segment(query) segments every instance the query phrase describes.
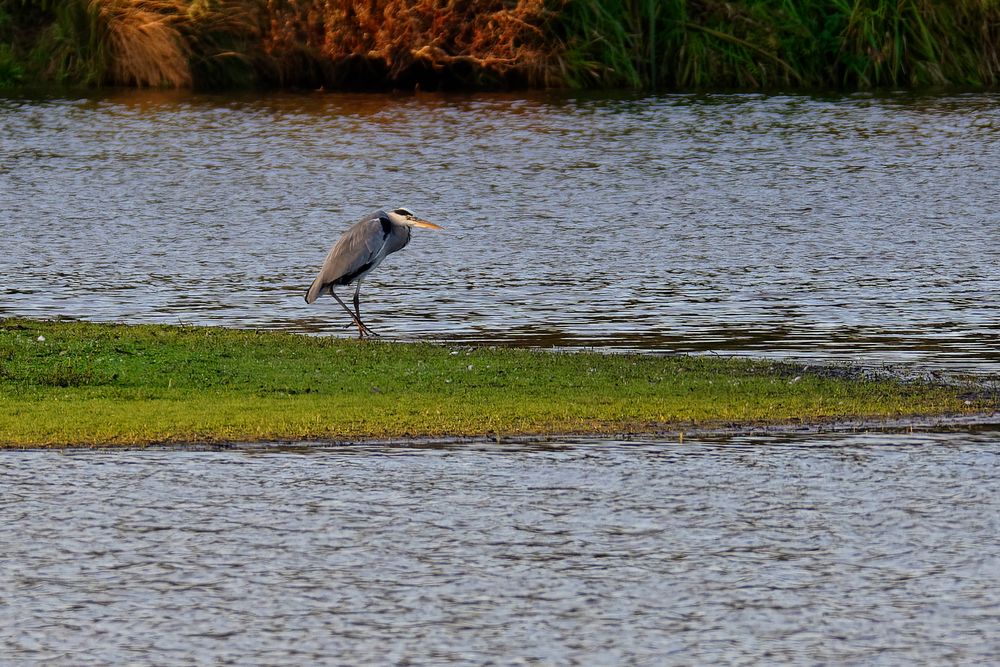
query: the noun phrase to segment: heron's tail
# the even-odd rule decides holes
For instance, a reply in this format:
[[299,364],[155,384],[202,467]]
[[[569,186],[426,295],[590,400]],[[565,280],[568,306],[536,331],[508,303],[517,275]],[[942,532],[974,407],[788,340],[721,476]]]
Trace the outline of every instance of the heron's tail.
[[320,295],[326,286],[321,281],[319,276],[313,282],[305,295],[305,301],[309,304],[313,303]]

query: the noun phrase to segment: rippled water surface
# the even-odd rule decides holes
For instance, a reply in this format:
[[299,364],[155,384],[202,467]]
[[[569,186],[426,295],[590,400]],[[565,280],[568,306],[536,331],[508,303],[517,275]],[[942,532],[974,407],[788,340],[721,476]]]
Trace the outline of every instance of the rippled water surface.
[[[406,205],[448,230],[422,233],[367,280],[362,303],[373,327],[390,337],[848,360],[992,374],[1000,373],[1000,213],[995,194],[1000,166],[1000,96],[822,98],[737,95],[651,97],[288,95],[243,98],[132,92],[82,98],[0,99],[0,315],[205,324],[352,335],[332,299],[306,306],[301,297],[328,249],[350,222],[376,207]],[[507,664],[986,664],[1000,656],[1000,432],[996,426],[939,433],[739,437],[678,443],[576,441],[521,445],[303,447],[201,451],[0,451],[0,664],[102,665]]]
[[934,434],[838,434],[815,437],[755,437],[663,443],[553,442],[539,445],[371,446],[327,449],[218,451],[0,452],[0,601],[0,653],[3,664],[92,665],[121,664],[191,665],[416,664],[989,664],[1000,654],[1000,432],[987,430]]
[[364,307],[374,328],[392,337],[772,355],[872,363],[899,362],[974,372],[999,371],[1000,213],[995,194],[1000,166],[1000,108],[997,96],[823,98],[740,95],[610,98],[481,96],[285,95],[239,98],[156,93],[124,93],[83,99],[0,99],[0,315],[63,316],[110,320],[202,323],[351,335],[336,304],[328,298],[308,308],[301,297],[330,246],[349,223],[376,207],[404,205],[447,227],[447,233],[420,231],[405,253],[391,257],[365,284]]

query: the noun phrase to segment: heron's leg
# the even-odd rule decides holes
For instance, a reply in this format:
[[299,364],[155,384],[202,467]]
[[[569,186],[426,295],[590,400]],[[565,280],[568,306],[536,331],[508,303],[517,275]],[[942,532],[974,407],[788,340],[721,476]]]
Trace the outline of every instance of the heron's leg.
[[379,336],[379,334],[366,325],[362,323],[360,314],[359,303],[359,297],[361,282],[360,278],[357,282],[356,288],[353,299],[353,302],[355,310],[356,320],[364,329],[369,335],[375,336]]
[[363,338],[365,334],[377,336],[378,334],[365,325],[355,313],[345,304],[331,287],[330,293],[351,317],[353,321],[353,323],[357,325],[359,330],[359,338]]
[[359,297],[361,282],[360,278],[356,284],[356,288],[354,293],[353,300],[354,308],[356,317],[359,322],[361,321],[359,306]]
[[331,286],[330,293],[351,317],[354,323],[357,324],[360,333],[359,337],[363,337],[363,324],[360,320],[340,298]]

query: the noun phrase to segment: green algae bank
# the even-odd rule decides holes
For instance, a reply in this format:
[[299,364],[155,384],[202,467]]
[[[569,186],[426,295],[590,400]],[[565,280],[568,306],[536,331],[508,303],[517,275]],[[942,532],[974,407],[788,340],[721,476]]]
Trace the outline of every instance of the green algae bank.
[[778,364],[699,357],[658,357],[452,347],[441,345],[331,340],[297,335],[190,327],[135,326],[2,320],[0,328],[0,444],[11,446],[88,444],[95,445],[280,440],[345,440],[414,437],[543,435],[565,433],[637,433],[676,429],[929,415],[979,411],[993,407],[987,400],[968,401],[962,388],[812,374]]

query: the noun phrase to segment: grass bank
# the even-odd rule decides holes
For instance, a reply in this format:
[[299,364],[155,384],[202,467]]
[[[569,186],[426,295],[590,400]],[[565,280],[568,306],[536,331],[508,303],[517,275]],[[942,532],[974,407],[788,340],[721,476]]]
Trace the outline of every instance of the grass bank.
[[445,0],[115,0],[0,0],[0,86],[41,79],[68,83],[217,88],[253,85],[306,87],[423,88],[516,87],[526,86],[589,87],[868,89],[878,87],[995,87],[1000,76],[1000,3],[995,0],[480,0],[462,3]]
[[121,325],[0,319],[0,446],[75,445],[133,445],[158,442],[250,441],[276,439],[375,439],[400,437],[650,432],[689,427],[971,412],[989,407],[978,401],[968,405],[957,388],[886,380],[873,381],[801,373],[777,364],[704,357],[660,357],[543,352],[517,349],[454,348],[442,345],[357,341],[265,332],[190,327]]

